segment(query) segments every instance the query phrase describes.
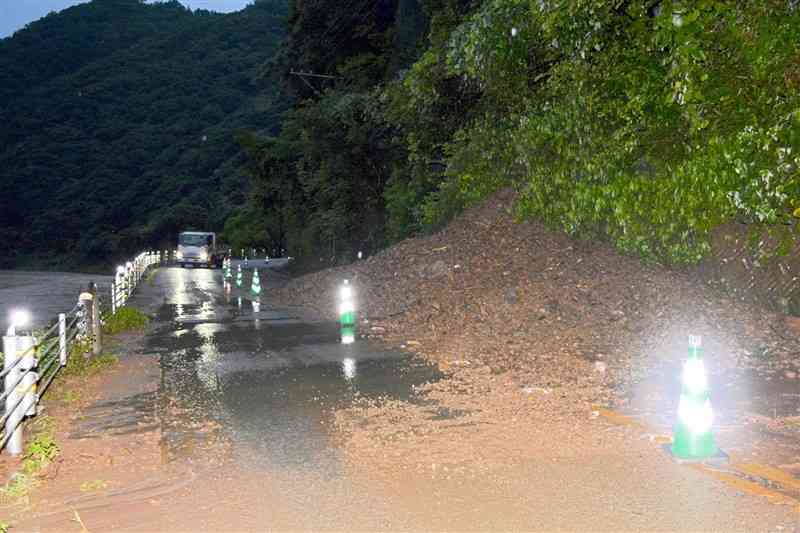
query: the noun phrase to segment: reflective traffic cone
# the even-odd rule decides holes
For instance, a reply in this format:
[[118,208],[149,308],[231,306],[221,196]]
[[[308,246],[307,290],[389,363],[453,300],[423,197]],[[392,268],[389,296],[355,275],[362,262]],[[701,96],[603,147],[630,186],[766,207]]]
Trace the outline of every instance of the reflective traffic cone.
[[252,278],[251,283],[251,292],[255,295],[259,295],[261,292],[260,277],[259,279],[258,269],[254,269]]
[[340,300],[339,309],[341,333],[341,342],[344,344],[350,344],[354,342],[355,338],[355,330],[356,314],[352,288],[349,284],[349,280],[345,280],[343,285],[340,289]]
[[243,280],[242,273],[242,267],[240,263],[237,267],[236,284],[238,288],[242,287]]
[[700,337],[690,335],[688,360],[684,364],[682,376],[682,387],[678,411],[678,419],[675,425],[673,443],[669,446],[669,450],[673,457],[681,461],[692,461],[725,460],[728,456],[718,449],[712,432],[713,414],[707,377],[704,365]]

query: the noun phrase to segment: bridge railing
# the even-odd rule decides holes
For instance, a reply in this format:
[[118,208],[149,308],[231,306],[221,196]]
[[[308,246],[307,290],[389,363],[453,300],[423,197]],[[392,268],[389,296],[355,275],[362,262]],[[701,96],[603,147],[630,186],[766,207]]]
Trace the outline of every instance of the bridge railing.
[[[23,454],[24,424],[28,419],[37,415],[41,399],[52,383],[71,358],[98,355],[102,348],[101,319],[101,298],[93,284],[80,295],[78,302],[70,311],[58,315],[42,333],[21,330],[29,328],[30,316],[24,310],[12,313],[11,325],[2,340],[3,361],[0,376],[3,380],[0,401],[4,404],[3,414],[0,420],[0,452],[4,449],[13,456]],[[158,252],[144,252],[117,268],[111,288],[109,312],[113,315],[126,304],[150,268],[168,262],[169,251]]]

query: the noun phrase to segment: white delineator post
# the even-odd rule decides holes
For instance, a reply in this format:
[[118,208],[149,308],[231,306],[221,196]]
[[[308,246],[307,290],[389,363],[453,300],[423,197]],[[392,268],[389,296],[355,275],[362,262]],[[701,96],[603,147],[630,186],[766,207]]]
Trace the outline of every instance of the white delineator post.
[[29,323],[30,317],[26,312],[17,311],[12,314],[11,324],[3,338],[4,366],[5,375],[4,388],[6,393],[5,412],[7,416],[5,426],[6,450],[13,456],[17,456],[23,453],[23,442],[22,421],[26,412],[26,403],[22,397],[27,391],[24,387],[24,383],[19,381],[23,378],[23,366],[27,361],[19,361],[20,357],[27,356],[29,351],[33,355],[35,340],[30,336],[18,336],[16,329]]
[[[59,353],[60,363],[63,368],[67,363],[67,349],[66,326],[66,316],[64,313],[60,313],[58,317],[59,331]],[[112,289],[112,304],[113,302],[113,287]]]

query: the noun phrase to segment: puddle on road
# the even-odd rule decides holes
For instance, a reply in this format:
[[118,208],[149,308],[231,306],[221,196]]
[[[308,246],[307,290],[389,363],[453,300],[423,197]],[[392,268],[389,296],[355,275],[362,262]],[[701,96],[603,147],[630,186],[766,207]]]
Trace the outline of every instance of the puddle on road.
[[149,350],[161,353],[164,437],[171,455],[190,455],[202,448],[218,445],[220,438],[228,442],[235,461],[265,468],[322,468],[334,474],[338,466],[338,453],[334,442],[333,413],[335,409],[348,406],[358,397],[408,399],[414,386],[440,378],[438,370],[400,351],[393,351],[367,341],[346,345],[340,344],[338,324],[332,323],[302,323],[288,311],[263,306],[254,314],[251,302],[245,301],[240,312],[234,298],[231,308],[222,302],[193,305],[164,304],[157,317],[163,326],[148,339]]

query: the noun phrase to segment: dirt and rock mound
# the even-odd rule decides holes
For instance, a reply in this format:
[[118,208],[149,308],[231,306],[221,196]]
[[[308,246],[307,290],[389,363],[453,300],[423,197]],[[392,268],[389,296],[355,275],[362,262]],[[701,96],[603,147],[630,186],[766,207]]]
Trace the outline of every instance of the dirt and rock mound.
[[487,366],[494,373],[512,372],[522,385],[544,387],[601,386],[596,392],[602,396],[610,389],[621,391],[655,365],[685,356],[688,334],[702,335],[711,368],[752,368],[768,376],[795,378],[800,367],[800,342],[789,318],[730,299],[702,285],[690,271],[674,271],[619,254],[609,244],[573,239],[535,222],[516,223],[510,211],[514,193],[505,190],[480,206],[470,209],[436,235],[409,239],[366,260],[298,278],[287,285],[278,295],[282,300],[315,308],[330,319],[336,316],[336,290],[341,281],[348,278],[357,290],[362,334],[400,343],[438,362],[442,368]]
[[[481,465],[492,463],[488,455],[477,463],[469,459],[482,443],[493,442],[490,455],[499,461],[519,455],[539,428],[581,426],[597,414],[598,403],[625,411],[667,433],[673,421],[680,387],[680,366],[687,353],[689,335],[701,335],[712,381],[732,386],[725,424],[748,429],[743,448],[753,449],[752,422],[771,410],[788,385],[797,405],[800,365],[800,332],[790,318],[728,297],[706,285],[696,270],[672,270],[625,256],[606,243],[574,239],[534,222],[517,222],[511,213],[515,193],[504,190],[483,204],[468,210],[439,233],[406,240],[364,261],[296,278],[274,295],[283,302],[315,308],[323,317],[337,318],[337,290],[345,278],[351,281],[357,294],[361,335],[399,346],[436,363],[448,378],[420,388],[417,402],[369,402],[337,413],[337,420],[355,460],[405,457],[410,469],[441,463]],[[790,434],[800,433],[798,405],[782,413]],[[756,388],[772,403],[757,405]],[[793,446],[778,455],[787,456],[798,452]],[[735,389],[751,397],[743,404]]]

